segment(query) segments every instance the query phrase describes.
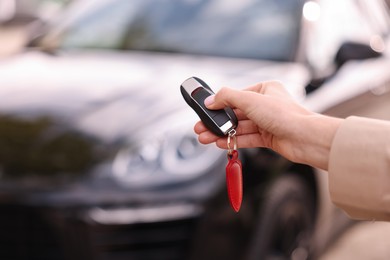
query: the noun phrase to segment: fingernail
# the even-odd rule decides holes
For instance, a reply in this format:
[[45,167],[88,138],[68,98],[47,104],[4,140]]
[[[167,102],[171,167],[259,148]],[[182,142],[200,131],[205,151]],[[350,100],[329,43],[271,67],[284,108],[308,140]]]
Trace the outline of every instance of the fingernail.
[[211,105],[215,102],[215,95],[211,95],[207,97],[204,101],[205,106],[207,107]]

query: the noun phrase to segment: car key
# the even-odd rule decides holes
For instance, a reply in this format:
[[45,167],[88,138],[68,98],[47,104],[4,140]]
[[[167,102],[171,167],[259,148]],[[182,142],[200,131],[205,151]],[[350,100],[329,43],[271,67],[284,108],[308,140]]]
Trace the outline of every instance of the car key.
[[[193,108],[207,128],[215,134],[219,136],[228,136],[227,140],[228,154],[227,152],[228,162],[226,169],[226,181],[228,197],[232,208],[237,212],[240,210],[243,194],[242,164],[238,157],[236,134],[235,128],[237,127],[238,121],[236,116],[232,109],[227,107],[227,108],[219,110],[210,110],[205,107],[204,102],[206,98],[214,93],[206,83],[200,79],[195,77],[191,77],[182,83],[180,89],[183,96],[188,105]],[[231,141],[232,137],[234,145],[231,149]]]
[[238,122],[237,118],[235,114],[231,108],[227,107],[225,109],[215,110],[208,110],[204,104],[204,101],[206,98],[214,93],[211,89],[205,82],[200,79],[195,77],[191,77],[182,83],[180,89],[183,96],[188,105],[196,112],[204,124],[210,131],[219,136],[224,136],[228,135],[230,131],[234,130],[237,126]]

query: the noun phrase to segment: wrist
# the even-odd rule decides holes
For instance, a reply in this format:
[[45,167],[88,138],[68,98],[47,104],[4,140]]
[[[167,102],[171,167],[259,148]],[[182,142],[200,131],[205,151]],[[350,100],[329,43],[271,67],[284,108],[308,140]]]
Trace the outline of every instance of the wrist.
[[314,114],[310,116],[305,116],[303,124],[302,131],[300,139],[302,145],[300,145],[300,151],[298,155],[297,161],[322,169],[327,170],[328,168],[329,157],[332,144],[335,135],[343,119],[342,119],[318,114]]

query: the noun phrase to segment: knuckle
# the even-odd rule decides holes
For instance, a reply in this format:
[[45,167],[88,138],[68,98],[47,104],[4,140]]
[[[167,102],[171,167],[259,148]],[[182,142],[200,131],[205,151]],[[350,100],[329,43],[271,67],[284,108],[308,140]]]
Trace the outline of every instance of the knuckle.
[[268,80],[270,81],[265,81],[264,83],[265,87],[270,88],[270,87],[275,88],[283,88],[283,84],[279,81],[275,80]]
[[228,100],[229,94],[230,96],[231,89],[227,87],[222,87],[216,94],[216,100],[224,102],[227,98]]
[[270,81],[265,81],[258,84],[258,89],[260,90],[259,92],[263,94],[275,91],[284,91],[284,86],[282,83],[282,82],[275,80],[268,80]]
[[228,95],[226,94],[228,93],[230,89],[227,87],[223,87],[218,91],[217,95],[222,96]]

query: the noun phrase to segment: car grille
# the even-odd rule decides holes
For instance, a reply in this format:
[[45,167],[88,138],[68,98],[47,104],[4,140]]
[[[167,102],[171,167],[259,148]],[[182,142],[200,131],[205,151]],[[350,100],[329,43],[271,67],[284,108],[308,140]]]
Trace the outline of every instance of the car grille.
[[14,206],[2,206],[0,209],[0,259],[20,260],[24,259],[35,260],[63,260],[63,254],[58,239],[49,226],[40,218],[35,210],[30,208]]
[[193,218],[160,222],[125,225],[109,225],[93,223],[73,217],[78,214],[69,214],[63,211],[36,209],[32,207],[0,206],[0,259],[23,260],[72,260],[81,259],[86,260],[90,259],[97,260],[125,260],[186,259],[192,236],[197,220]]
[[187,251],[190,243],[190,239],[195,220],[182,220],[176,221],[142,224],[123,226],[124,225],[112,226],[96,226],[91,228],[90,234],[92,246],[95,250],[96,259],[113,260],[130,259],[186,259]]

